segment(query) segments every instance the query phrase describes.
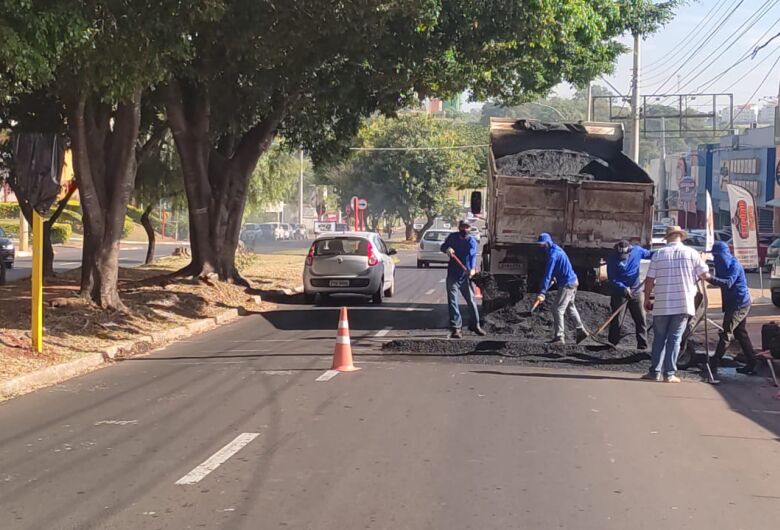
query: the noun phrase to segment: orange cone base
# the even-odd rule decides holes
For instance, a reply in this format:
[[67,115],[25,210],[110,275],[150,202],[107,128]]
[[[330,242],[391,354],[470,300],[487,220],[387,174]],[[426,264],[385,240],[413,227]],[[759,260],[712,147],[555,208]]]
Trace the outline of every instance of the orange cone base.
[[361,368],[353,365],[343,365],[345,366],[333,367],[330,369],[335,370],[341,372],[352,372],[361,370]]

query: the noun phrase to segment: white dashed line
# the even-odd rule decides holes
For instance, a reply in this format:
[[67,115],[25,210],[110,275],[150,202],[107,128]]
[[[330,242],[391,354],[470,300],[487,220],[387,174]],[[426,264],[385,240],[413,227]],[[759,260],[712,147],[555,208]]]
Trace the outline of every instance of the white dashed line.
[[435,290],[436,289],[428,289],[430,290],[426,291],[425,295],[430,295],[434,294]]
[[387,335],[392,329],[392,327],[386,327],[381,330],[378,331],[375,335],[375,337],[383,337]]
[[213,455],[176,482],[175,485],[187,485],[196,484],[224,463],[231,457],[256,438],[261,433],[242,433],[229,443]]
[[340,373],[336,370],[328,370],[318,377],[315,381],[320,382],[326,382],[333,378],[334,377]]

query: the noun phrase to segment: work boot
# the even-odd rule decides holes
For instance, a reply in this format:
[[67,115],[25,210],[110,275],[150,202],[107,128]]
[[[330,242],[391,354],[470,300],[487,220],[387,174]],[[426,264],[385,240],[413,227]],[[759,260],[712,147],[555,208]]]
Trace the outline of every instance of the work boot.
[[755,364],[751,365],[749,364],[742,367],[736,369],[737,373],[739,373],[745,375],[757,375],[756,366]]
[[461,330],[456,328],[451,330],[450,338],[453,339],[461,339],[462,335]]
[[658,382],[662,381],[662,377],[660,373],[648,372],[640,377],[640,379],[645,380],[654,381]]
[[586,339],[589,335],[585,328],[577,328],[575,334],[575,338],[577,343],[579,343]]
[[548,340],[548,344],[555,345],[564,345],[565,341],[563,337],[556,337],[549,341]]
[[485,336],[488,334],[478,325],[468,328],[478,336]]

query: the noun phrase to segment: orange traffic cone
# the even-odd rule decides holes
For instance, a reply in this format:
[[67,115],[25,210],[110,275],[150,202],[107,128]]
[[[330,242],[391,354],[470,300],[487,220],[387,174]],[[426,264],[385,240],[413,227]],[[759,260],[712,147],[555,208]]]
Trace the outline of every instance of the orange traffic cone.
[[475,285],[474,287],[475,289],[475,297],[479,299],[480,298],[482,298],[482,293],[480,287]]
[[347,307],[342,307],[340,313],[335,350],[333,358],[332,369],[341,372],[346,372],[355,371],[360,369],[353,365],[351,345],[349,331]]

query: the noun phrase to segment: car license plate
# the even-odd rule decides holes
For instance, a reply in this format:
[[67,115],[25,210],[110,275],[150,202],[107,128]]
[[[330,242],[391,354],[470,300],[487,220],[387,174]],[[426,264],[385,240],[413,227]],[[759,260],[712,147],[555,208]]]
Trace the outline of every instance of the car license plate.
[[330,287],[348,287],[349,285],[349,280],[332,280],[328,283]]

